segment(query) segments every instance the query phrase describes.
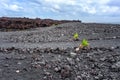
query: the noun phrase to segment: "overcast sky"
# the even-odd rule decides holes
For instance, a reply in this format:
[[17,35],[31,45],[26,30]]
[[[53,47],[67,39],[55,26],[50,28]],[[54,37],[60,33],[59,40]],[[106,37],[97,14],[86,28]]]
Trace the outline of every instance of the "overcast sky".
[[38,18],[36,17],[43,18],[48,18],[61,20],[65,19],[78,20],[78,19],[83,21],[86,22],[120,22],[120,0],[0,0],[0,15],[1,17],[5,16],[10,17],[21,17]]

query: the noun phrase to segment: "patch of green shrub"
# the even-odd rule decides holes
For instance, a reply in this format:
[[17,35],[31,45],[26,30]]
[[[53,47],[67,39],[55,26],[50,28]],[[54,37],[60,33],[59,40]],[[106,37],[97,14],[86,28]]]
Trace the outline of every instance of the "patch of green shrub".
[[73,38],[74,40],[78,40],[79,38],[79,37],[78,33],[74,33]]
[[83,38],[81,45],[83,47],[88,47],[89,45],[89,44],[88,40],[84,39]]

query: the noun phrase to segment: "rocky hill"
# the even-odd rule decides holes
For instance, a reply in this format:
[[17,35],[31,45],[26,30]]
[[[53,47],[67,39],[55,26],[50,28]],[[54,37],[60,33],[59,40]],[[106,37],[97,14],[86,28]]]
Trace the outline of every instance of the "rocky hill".
[[78,20],[59,20],[45,19],[35,18],[37,19],[24,18],[26,17],[22,18],[16,18],[4,17],[0,17],[0,29],[26,29],[40,27],[45,27],[53,25],[62,24],[60,23],[74,22],[82,22]]

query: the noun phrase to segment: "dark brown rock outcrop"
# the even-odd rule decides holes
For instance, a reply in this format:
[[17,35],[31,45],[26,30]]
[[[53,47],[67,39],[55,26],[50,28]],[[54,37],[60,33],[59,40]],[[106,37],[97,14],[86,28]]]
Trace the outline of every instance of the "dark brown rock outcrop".
[[47,27],[53,25],[62,24],[60,23],[74,22],[82,22],[78,20],[58,20],[46,19],[42,19],[38,18],[34,19],[24,18],[26,17],[22,18],[15,18],[5,17],[1,17],[0,20],[0,29],[26,29],[40,27]]

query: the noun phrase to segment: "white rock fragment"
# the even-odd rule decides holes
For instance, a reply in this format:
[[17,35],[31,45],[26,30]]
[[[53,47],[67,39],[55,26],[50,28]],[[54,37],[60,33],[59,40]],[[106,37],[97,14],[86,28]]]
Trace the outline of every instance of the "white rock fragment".
[[20,71],[21,70],[16,70],[16,73],[19,73]]
[[75,51],[79,51],[81,49],[77,48],[76,47]]
[[70,53],[71,57],[77,56],[76,55],[76,53],[72,52]]
[[80,61],[80,59],[78,58],[75,59],[78,61]]
[[16,64],[20,65],[23,63],[19,62]]
[[116,39],[116,36],[114,36],[113,39]]
[[116,48],[112,46],[111,48],[112,50]]
[[72,61],[72,58],[67,57],[66,59],[70,62]]
[[64,34],[61,34],[61,36],[64,36]]

